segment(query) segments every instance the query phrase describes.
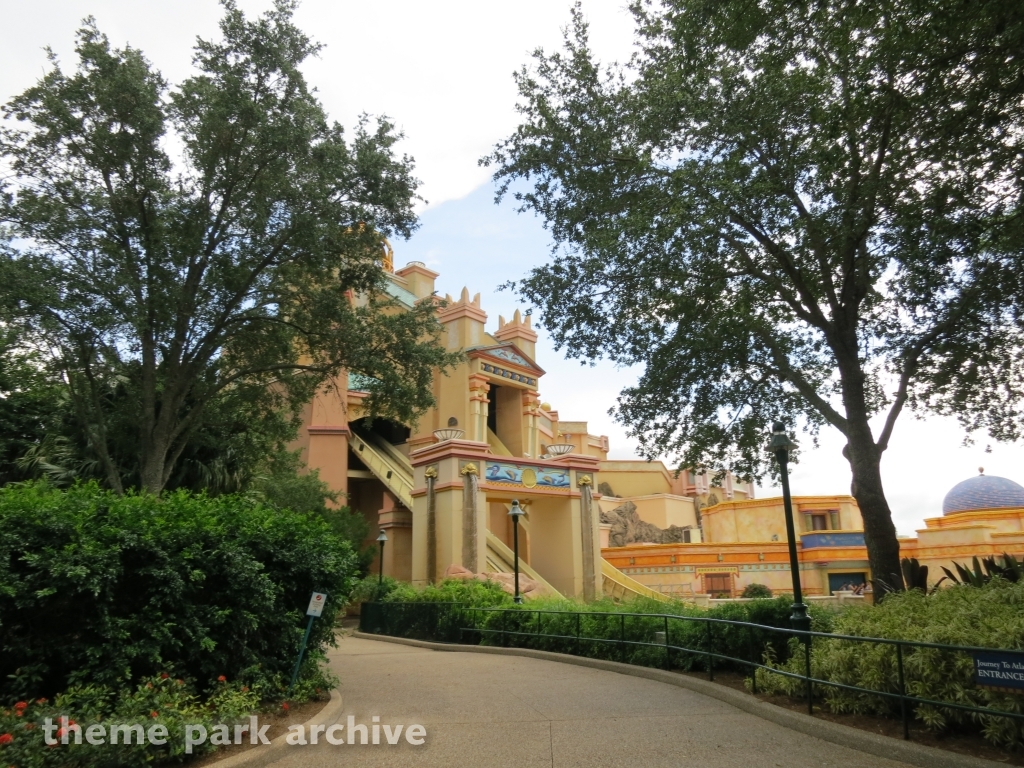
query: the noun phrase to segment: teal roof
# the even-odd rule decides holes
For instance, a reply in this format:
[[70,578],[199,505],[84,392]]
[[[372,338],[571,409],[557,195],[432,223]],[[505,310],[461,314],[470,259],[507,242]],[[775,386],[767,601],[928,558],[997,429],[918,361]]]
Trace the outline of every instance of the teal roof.
[[386,289],[387,293],[412,308],[417,300],[416,296],[410,291],[389,280]]

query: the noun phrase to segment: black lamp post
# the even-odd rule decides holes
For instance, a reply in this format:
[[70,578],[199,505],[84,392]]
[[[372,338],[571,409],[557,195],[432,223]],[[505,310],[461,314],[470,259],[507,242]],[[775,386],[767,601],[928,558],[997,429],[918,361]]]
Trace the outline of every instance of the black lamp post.
[[524,598],[520,595],[519,582],[519,567],[518,538],[519,518],[525,514],[521,507],[518,500],[513,500],[511,504],[511,508],[508,514],[513,519],[514,567],[514,586],[515,590],[514,599],[514,603],[522,603]]
[[382,587],[383,569],[384,548],[388,538],[384,529],[381,529],[377,540],[380,546],[379,568],[378,597],[379,599],[379,594]]
[[772,429],[773,433],[768,449],[775,457],[779,464],[784,506],[794,597],[791,616],[791,625],[795,630],[810,631],[810,618],[807,612],[807,607],[803,602],[799,565],[796,547],[796,537],[788,473],[788,459],[790,451],[798,446],[789,438],[782,422],[774,422]]

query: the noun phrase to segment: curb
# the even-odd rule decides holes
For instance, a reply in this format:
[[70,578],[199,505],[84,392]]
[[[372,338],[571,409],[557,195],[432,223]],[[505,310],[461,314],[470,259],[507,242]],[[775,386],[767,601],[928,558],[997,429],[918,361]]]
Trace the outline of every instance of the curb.
[[[234,768],[241,765],[254,766],[266,765],[281,758],[284,748],[288,747],[286,739],[289,734],[285,733],[273,739],[270,744],[264,748],[258,747],[246,750],[240,753],[209,764],[206,768]],[[341,713],[343,708],[343,698],[337,690],[332,690],[330,699],[321,710],[303,724],[307,729],[312,725],[326,725],[333,724]]]
[[869,732],[786,709],[760,700],[752,696],[724,686],[673,672],[621,663],[538,650],[440,643],[364,633],[356,630],[354,637],[451,652],[470,652],[520,656],[570,664],[653,680],[685,688],[718,700],[779,725],[825,741],[879,757],[899,761],[922,768],[996,768],[1004,763],[957,753]]

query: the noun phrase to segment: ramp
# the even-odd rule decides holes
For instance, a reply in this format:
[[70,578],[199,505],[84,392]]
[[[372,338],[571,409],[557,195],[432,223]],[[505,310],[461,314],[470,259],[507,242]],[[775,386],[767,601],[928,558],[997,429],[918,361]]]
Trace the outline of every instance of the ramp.
[[641,597],[649,598],[663,602],[672,602],[670,598],[644,585],[628,576],[601,557],[602,587],[604,596],[619,601]]

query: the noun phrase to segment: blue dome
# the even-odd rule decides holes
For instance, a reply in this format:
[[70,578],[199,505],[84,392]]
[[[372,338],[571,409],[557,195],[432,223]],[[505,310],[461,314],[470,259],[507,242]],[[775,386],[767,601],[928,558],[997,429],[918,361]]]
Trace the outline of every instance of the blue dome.
[[948,492],[943,501],[943,514],[947,515],[970,510],[1000,508],[1024,508],[1024,487],[1009,479],[981,474],[959,483]]

